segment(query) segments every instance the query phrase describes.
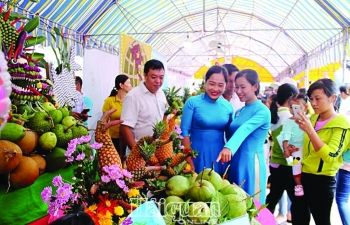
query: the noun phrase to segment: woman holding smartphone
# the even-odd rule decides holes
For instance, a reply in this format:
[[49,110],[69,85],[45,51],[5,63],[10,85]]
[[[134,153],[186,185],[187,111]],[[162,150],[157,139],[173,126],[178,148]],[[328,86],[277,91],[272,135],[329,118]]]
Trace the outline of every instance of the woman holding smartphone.
[[300,225],[309,224],[311,213],[317,225],[330,225],[331,208],[333,203],[336,187],[336,174],[343,163],[342,155],[348,148],[350,141],[349,130],[350,126],[346,117],[336,113],[334,106],[337,96],[337,88],[335,82],[329,79],[320,79],[313,83],[310,87],[307,93],[315,113],[309,118],[301,113],[299,113],[300,117],[295,119],[300,129],[306,133],[303,146],[304,147],[302,164],[303,164],[301,180],[304,190],[304,196],[296,197],[304,202],[298,206],[297,210],[302,213],[308,212],[307,222],[298,224]]

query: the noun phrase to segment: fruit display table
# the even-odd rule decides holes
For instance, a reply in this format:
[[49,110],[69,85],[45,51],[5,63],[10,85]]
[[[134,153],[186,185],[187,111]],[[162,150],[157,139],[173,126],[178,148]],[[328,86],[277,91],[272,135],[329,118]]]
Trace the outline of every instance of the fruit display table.
[[41,193],[44,187],[51,186],[53,177],[59,174],[61,175],[63,179],[70,181],[73,176],[73,171],[74,167],[70,167],[64,168],[52,173],[45,173],[40,176],[35,182],[35,183],[28,187],[16,190],[12,189],[6,194],[7,185],[0,185],[0,208],[1,208],[0,212],[1,224],[12,225],[23,224],[27,224],[31,222],[39,219],[47,215],[48,206],[44,204],[41,197]]

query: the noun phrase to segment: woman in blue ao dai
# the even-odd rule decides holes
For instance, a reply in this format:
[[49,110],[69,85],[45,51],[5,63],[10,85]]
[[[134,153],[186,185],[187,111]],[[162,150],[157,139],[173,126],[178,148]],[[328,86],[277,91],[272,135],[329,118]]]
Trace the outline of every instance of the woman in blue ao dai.
[[220,66],[212,66],[205,75],[206,88],[205,93],[197,96],[191,97],[187,100],[183,108],[183,115],[181,119],[181,127],[183,139],[182,145],[187,146],[191,145],[191,148],[198,151],[198,155],[194,160],[188,159],[188,161],[198,174],[204,167],[209,168],[212,166],[212,162],[215,162],[214,167],[215,171],[223,175],[226,166],[220,163],[216,163],[215,160],[225,143],[224,138],[224,131],[229,129],[229,125],[232,121],[233,109],[231,104],[223,98],[221,96],[225,88],[228,78],[227,72],[225,68]]
[[[263,146],[269,130],[270,128],[271,116],[269,110],[262,102],[257,99],[257,95],[259,92],[259,83],[258,74],[253,70],[248,69],[240,71],[236,76],[235,81],[235,90],[240,100],[246,102],[246,105],[235,113],[234,119],[230,126],[230,132],[232,135],[218,156],[217,161],[221,161],[223,163],[230,161],[229,177],[229,181],[239,184],[245,181],[242,187],[248,194],[252,195],[260,191],[262,192],[256,196],[261,203],[265,203],[266,193],[266,168],[264,158],[264,150]],[[256,158],[258,161],[258,165],[256,165]]]

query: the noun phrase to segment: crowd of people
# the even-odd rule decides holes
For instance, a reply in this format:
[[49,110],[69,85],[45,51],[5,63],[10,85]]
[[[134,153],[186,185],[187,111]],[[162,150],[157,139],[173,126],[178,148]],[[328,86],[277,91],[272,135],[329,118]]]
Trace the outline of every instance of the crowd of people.
[[[197,157],[187,159],[193,170],[199,173],[204,167],[209,168],[215,161],[214,170],[222,175],[229,164],[228,180],[236,184],[242,184],[243,189],[263,204],[267,203],[270,211],[274,213],[277,204],[288,195],[290,214],[288,218],[294,224],[300,225],[309,224],[311,215],[317,225],[329,225],[332,204],[335,197],[343,224],[350,224],[350,212],[348,202],[350,190],[350,151],[346,151],[350,148],[350,125],[348,121],[350,117],[350,85],[338,88],[335,82],[330,79],[320,79],[311,84],[308,90],[298,89],[295,82],[287,82],[275,87],[268,87],[261,96],[259,76],[256,71],[249,69],[241,70],[231,64],[211,66],[205,75],[205,93],[191,97],[185,103],[181,120],[182,142],[184,146],[189,145],[199,153]],[[105,112],[113,108],[118,109],[109,119],[122,121],[120,126],[109,130],[115,147],[122,158],[126,157],[129,151],[141,137],[153,134],[152,126],[163,118],[167,102],[162,87],[164,76],[164,66],[160,61],[152,59],[144,65],[144,79],[139,86],[132,88],[128,76],[120,74],[115,79],[115,85],[109,97],[105,100],[102,111]],[[286,207],[285,199],[280,205],[280,209]]]

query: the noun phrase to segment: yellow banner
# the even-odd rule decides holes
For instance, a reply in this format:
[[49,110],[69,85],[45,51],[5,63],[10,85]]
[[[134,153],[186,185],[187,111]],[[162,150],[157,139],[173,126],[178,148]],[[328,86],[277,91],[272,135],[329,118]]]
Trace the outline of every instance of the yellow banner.
[[218,64],[221,65],[225,63],[229,63],[233,64],[239,68],[239,70],[248,69],[253,69],[257,72],[259,76],[260,82],[274,82],[274,78],[270,72],[264,67],[261,66],[256,62],[252,60],[246,58],[240,57],[233,57],[225,59],[224,57],[220,57],[222,58],[215,59],[210,62],[210,67],[206,65],[204,65],[200,68],[197,71],[194,75],[195,80],[196,79],[203,79],[204,76],[208,70],[211,66]]
[[120,69],[121,73],[129,76],[132,87],[138,86],[140,82],[144,79],[144,72],[143,74],[144,65],[147,61],[151,59],[152,53],[152,47],[149,45],[141,42],[125,34],[121,33],[120,36]]

